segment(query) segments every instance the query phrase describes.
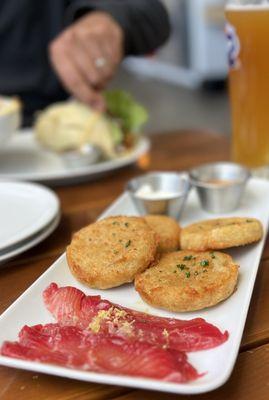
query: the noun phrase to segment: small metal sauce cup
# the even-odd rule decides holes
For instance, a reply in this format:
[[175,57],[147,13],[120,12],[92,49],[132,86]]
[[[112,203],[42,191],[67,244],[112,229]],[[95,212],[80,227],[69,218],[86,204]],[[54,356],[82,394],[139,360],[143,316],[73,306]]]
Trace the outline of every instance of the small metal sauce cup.
[[[154,173],[149,173],[131,180],[127,183],[126,188],[141,215],[152,214],[157,214],[166,215],[176,219],[178,219],[183,209],[190,187],[188,174],[184,173],[166,172],[152,172]],[[151,198],[146,194],[139,194],[138,190],[148,185],[152,192],[158,192],[160,193],[159,197]]]
[[190,171],[190,182],[196,189],[203,209],[212,213],[225,213],[230,212],[238,208],[243,195],[246,184],[251,175],[249,170],[241,165],[229,162],[218,162],[216,163],[212,163],[199,166]]
[[89,144],[85,144],[76,150],[65,151],[60,155],[65,164],[66,167],[71,168],[78,168],[88,166],[96,163],[100,160],[101,156],[101,151],[96,146]]

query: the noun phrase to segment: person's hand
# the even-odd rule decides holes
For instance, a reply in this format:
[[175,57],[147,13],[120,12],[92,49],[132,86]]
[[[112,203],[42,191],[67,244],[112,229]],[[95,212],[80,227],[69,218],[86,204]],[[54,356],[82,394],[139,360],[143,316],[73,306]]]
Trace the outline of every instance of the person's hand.
[[57,37],[52,41],[49,47],[49,54],[52,65],[67,91],[82,102],[89,104],[95,108],[100,110],[104,110],[104,100],[100,91],[114,74],[123,56],[123,31],[119,25],[109,14],[102,12],[93,12],[83,17],[65,30]]

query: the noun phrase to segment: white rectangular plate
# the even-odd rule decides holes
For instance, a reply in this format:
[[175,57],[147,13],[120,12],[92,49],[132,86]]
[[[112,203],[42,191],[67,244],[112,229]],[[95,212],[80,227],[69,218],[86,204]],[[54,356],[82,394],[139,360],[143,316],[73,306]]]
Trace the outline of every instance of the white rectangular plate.
[[[269,213],[268,203],[269,193],[269,182],[257,179],[252,179],[248,186],[240,208],[235,213],[226,214],[221,216],[236,216],[257,217],[263,224],[265,233],[263,240],[256,244],[233,250],[229,252],[240,266],[240,277],[237,291],[227,300],[212,308],[190,313],[171,313],[149,307],[142,301],[132,285],[127,285],[117,288],[103,291],[90,289],[77,282],[69,271],[64,254],[29,288],[29,289],[10,306],[0,318],[0,346],[4,340],[16,340],[17,334],[23,325],[31,325],[52,322],[52,318],[46,310],[42,300],[42,291],[52,282],[56,282],[59,286],[72,285],[82,290],[88,294],[99,294],[104,298],[125,306],[157,315],[182,319],[189,319],[197,317],[202,317],[219,327],[223,331],[228,329],[230,336],[226,343],[214,349],[189,354],[190,360],[200,373],[207,372],[202,378],[187,384],[177,384],[148,379],[88,372],[69,369],[52,365],[14,359],[0,356],[0,364],[13,367],[86,381],[163,391],[185,394],[203,393],[215,389],[225,383],[232,371],[238,352],[247,314],[261,255],[268,227]],[[183,226],[189,223],[203,219],[213,218],[214,216],[201,210],[195,192],[192,192],[189,197],[182,217],[180,222]],[[129,196],[125,193],[107,210],[103,213],[101,217],[112,215],[138,215]]]

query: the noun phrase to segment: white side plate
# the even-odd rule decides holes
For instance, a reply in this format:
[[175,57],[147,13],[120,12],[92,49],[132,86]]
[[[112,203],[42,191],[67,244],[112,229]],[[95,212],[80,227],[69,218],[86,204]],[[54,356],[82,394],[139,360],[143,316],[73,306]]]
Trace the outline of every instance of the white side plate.
[[35,246],[44,240],[53,233],[53,232],[57,227],[59,224],[61,217],[60,212],[46,227],[42,229],[36,234],[27,239],[24,240],[19,243],[19,245],[9,247],[7,251],[0,252],[0,267],[15,257],[24,252]]
[[43,182],[47,182],[51,184],[64,184],[94,179],[115,170],[135,163],[139,158],[149,150],[150,146],[149,140],[145,138],[141,138],[136,147],[128,155],[112,160],[101,162],[91,165],[72,168],[67,166],[61,157],[54,153],[46,151],[36,142],[32,131],[27,129],[14,134],[12,138],[0,152],[0,179],[9,179],[26,180]]
[[50,190],[45,187],[36,184],[15,182],[8,182],[2,181],[0,184],[0,219],[1,223],[0,228],[0,251],[21,241],[40,231],[43,228],[55,218],[59,211],[59,201],[56,195]]
[[[0,364],[45,373],[92,382],[125,386],[185,394],[201,393],[213,390],[225,383],[231,374],[238,352],[256,276],[268,227],[269,213],[268,203],[269,191],[269,183],[262,180],[252,179],[247,187],[246,194],[239,210],[228,216],[242,216],[259,218],[263,224],[265,232],[264,239],[257,244],[234,250],[230,252],[240,267],[240,277],[237,291],[227,300],[214,307],[197,312],[183,313],[171,313],[150,307],[143,302],[131,284],[117,288],[103,291],[90,289],[77,282],[69,271],[64,254],[0,317],[0,344],[5,340],[16,340],[18,332],[24,324],[50,323],[52,319],[42,303],[42,292],[53,280],[59,285],[74,285],[88,294],[99,294],[109,300],[134,309],[148,312],[156,315],[187,319],[202,317],[219,327],[222,331],[227,329],[230,334],[229,340],[224,344],[214,349],[189,354],[189,359],[199,372],[207,372],[202,378],[187,384],[177,384],[148,379],[87,372],[34,362],[13,359],[6,357],[0,356]],[[182,225],[204,218],[213,218],[212,214],[201,211],[195,193],[191,192],[181,221]],[[137,213],[128,194],[124,194],[101,216],[116,215],[136,215]]]

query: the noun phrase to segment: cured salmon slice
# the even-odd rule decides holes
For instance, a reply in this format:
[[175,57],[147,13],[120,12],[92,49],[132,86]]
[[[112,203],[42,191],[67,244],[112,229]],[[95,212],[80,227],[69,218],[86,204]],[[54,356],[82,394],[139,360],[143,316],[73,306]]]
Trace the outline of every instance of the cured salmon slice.
[[62,326],[58,324],[49,324],[45,325],[38,325],[31,327],[27,326],[23,327],[19,334],[19,340],[16,342],[11,342],[5,341],[1,349],[1,354],[5,356],[27,360],[56,364],[70,368],[75,368],[90,371],[125,375],[157,379],[171,382],[184,383],[196,379],[200,376],[195,369],[188,361],[186,354],[178,351],[160,348],[149,343],[136,340],[129,340],[125,338],[117,336],[115,337],[101,333],[94,333],[89,330],[82,329],[74,326]]
[[100,296],[86,296],[83,292],[76,288],[70,286],[64,287],[59,287],[56,283],[52,283],[47,287],[43,293],[43,298],[46,306],[59,324],[64,325],[77,326],[83,329],[87,329],[97,333],[111,334],[153,344],[159,346],[177,350],[189,352],[213,348],[220,345],[226,341],[229,337],[227,330],[223,333],[215,326],[207,322],[201,318],[197,318],[189,320],[181,320],[173,318],[165,318],[155,316],[129,309],[102,299]]

